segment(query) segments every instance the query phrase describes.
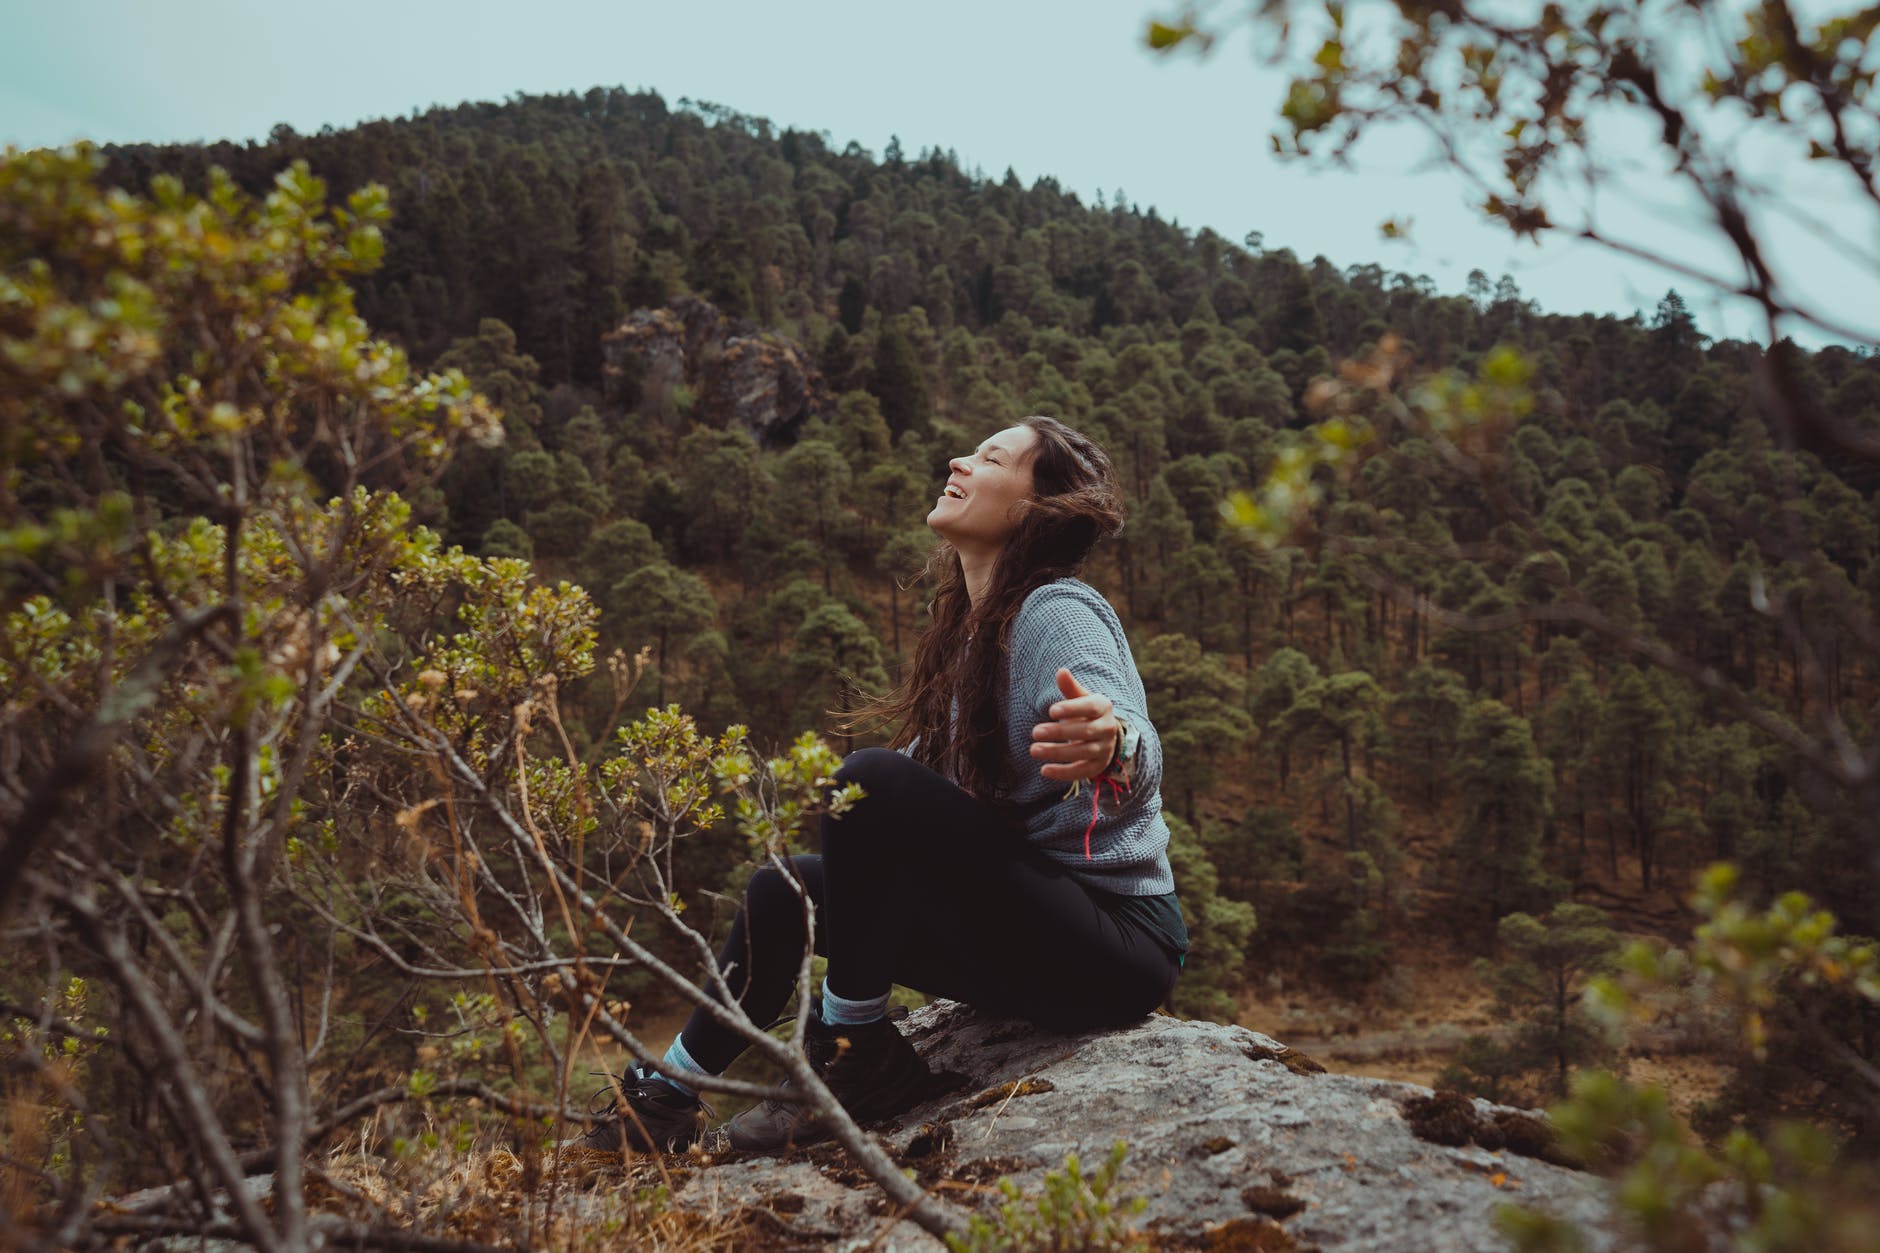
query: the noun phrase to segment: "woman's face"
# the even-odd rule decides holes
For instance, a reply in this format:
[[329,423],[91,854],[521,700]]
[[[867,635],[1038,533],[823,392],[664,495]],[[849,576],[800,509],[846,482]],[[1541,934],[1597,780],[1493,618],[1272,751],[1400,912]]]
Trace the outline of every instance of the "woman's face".
[[1032,428],[1018,424],[989,436],[970,456],[953,458],[945,488],[927,518],[929,528],[960,550],[997,551],[1015,528],[1014,506],[1032,497],[1034,485],[1031,463],[1039,438]]

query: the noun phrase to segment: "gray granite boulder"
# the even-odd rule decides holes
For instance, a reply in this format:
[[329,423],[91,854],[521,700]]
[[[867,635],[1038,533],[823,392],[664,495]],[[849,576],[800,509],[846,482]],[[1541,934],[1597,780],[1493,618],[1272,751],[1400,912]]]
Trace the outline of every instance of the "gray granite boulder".
[[[1271,1038],[1242,1027],[1154,1016],[1127,1030],[1064,1036],[941,1001],[914,1013],[902,1027],[934,1068],[955,1075],[948,1091],[874,1131],[929,1188],[964,1208],[993,1212],[1003,1199],[994,1184],[1005,1175],[1030,1192],[1072,1152],[1089,1168],[1101,1163],[1119,1137],[1130,1146],[1115,1192],[1147,1199],[1138,1223],[1164,1248],[1377,1250],[1399,1253],[1504,1249],[1492,1218],[1508,1202],[1540,1207],[1581,1224],[1595,1250],[1613,1245],[1601,1229],[1607,1189],[1600,1180],[1560,1163],[1543,1119],[1413,1085],[1329,1073]],[[780,1245],[936,1250],[938,1242],[889,1211],[878,1191],[832,1146],[823,1146],[777,1160],[708,1152],[685,1174],[674,1203],[721,1215],[740,1211],[761,1220]]]

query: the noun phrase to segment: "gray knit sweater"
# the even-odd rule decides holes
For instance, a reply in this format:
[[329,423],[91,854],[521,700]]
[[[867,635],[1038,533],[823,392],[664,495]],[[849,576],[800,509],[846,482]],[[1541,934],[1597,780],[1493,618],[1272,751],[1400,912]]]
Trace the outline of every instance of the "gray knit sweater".
[[[1028,595],[1012,625],[1008,644],[1007,687],[1001,701],[1002,720],[1007,729],[1010,777],[1019,780],[1009,798],[1021,807],[1035,807],[1051,795],[1064,798],[1033,813],[1027,823],[1027,839],[1082,883],[1122,896],[1153,896],[1175,889],[1167,852],[1170,832],[1161,814],[1162,747],[1148,716],[1146,698],[1121,621],[1105,598],[1082,581],[1066,578],[1042,586]],[[1085,833],[1091,822],[1093,782],[1085,781],[1075,795],[1066,795],[1068,785],[1043,778],[1030,751],[1033,726],[1050,720],[1048,709],[1063,697],[1056,685],[1056,671],[1066,667],[1086,690],[1110,697],[1119,716],[1140,733],[1130,794],[1118,801],[1105,786],[1086,858]]]

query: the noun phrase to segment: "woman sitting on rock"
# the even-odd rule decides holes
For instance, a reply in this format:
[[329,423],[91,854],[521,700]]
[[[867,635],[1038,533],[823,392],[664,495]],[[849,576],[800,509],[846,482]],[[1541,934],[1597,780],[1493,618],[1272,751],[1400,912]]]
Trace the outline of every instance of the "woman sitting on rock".
[[[940,581],[910,672],[898,690],[867,713],[899,722],[892,748],[851,753],[836,778],[862,787],[864,799],[821,825],[821,855],[792,857],[788,870],[817,905],[816,950],[829,960],[819,1008],[807,1024],[807,1057],[846,1110],[862,1123],[903,1111],[926,1095],[928,1068],[886,1015],[892,982],[1060,1030],[1122,1025],[1145,1015],[1169,995],[1188,943],[1166,852],[1170,833],[1160,813],[1161,752],[1123,628],[1107,600],[1076,577],[1096,542],[1121,528],[1124,505],[1110,458],[1091,440],[1051,417],[1031,417],[986,439],[970,456],[958,457],[927,521],[942,541],[930,566]],[[591,1148],[679,1149],[699,1138],[705,1116],[686,1076],[721,1074],[747,1046],[737,1034],[697,1009],[657,1067],[630,1072],[620,1090],[627,1107],[582,1139]],[[803,903],[787,872],[770,866],[755,873],[718,964],[752,1021],[774,1020],[794,989],[806,933]],[[773,1153],[826,1136],[805,1104],[766,1101],[728,1124],[734,1148]]]

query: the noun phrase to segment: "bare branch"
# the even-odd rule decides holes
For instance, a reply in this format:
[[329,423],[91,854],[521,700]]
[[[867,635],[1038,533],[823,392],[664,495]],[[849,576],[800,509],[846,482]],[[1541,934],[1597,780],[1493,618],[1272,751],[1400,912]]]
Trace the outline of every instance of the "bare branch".
[[[822,1123],[895,1204],[904,1206],[915,1222],[939,1237],[964,1230],[964,1222],[954,1209],[932,1197],[904,1175],[890,1157],[861,1131],[807,1062],[799,1048],[781,1043],[753,1024],[736,1002],[722,1003],[639,944],[607,917],[600,904],[558,865],[550,861],[548,868],[566,893],[620,950],[626,951],[681,996],[740,1034],[750,1046],[783,1068],[795,1086],[797,1096],[812,1108]],[[449,763],[453,773],[482,800],[489,812],[518,839],[527,839],[526,832],[478,774],[442,735],[433,739],[440,756]],[[708,1088],[714,1086],[703,1077],[687,1075],[686,1082]],[[635,1053],[652,1061],[636,1042]]]
[[154,1049],[166,1081],[163,1094],[182,1116],[179,1122],[212,1174],[230,1196],[243,1237],[267,1253],[284,1248],[255,1198],[242,1185],[245,1173],[190,1057],[186,1044],[175,1029],[155,987],[148,980],[120,930],[108,924],[87,892],[71,892],[30,872],[35,889],[71,916],[107,961],[114,963],[116,981],[129,1007],[140,1022],[143,1040]]

